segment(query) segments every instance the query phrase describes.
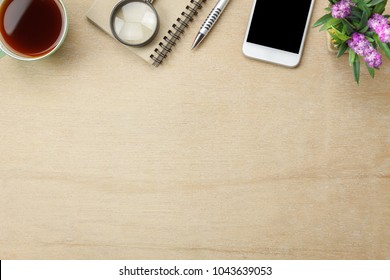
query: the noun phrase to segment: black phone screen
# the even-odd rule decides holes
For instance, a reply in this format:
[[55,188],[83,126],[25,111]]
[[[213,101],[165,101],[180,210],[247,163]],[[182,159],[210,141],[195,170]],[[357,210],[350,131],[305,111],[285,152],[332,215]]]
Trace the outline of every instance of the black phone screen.
[[247,42],[298,54],[299,53],[312,0],[301,0],[297,1],[287,0],[272,1],[268,0],[258,0],[255,7],[248,35]]

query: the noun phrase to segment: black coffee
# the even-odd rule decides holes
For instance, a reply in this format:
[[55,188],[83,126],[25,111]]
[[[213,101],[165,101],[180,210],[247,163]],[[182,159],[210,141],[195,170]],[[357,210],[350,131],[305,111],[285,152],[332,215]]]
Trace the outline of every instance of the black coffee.
[[8,48],[15,52],[28,57],[38,57],[47,54],[55,48],[61,39],[64,26],[65,17],[62,6],[57,0],[4,0],[0,7],[0,33]]

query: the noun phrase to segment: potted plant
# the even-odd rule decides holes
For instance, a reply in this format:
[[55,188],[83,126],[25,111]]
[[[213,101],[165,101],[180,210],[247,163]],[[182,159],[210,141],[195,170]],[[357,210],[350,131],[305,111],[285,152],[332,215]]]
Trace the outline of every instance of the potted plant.
[[378,70],[382,64],[383,55],[390,60],[390,34],[389,15],[382,15],[385,11],[387,0],[329,0],[329,6],[325,10],[327,13],[314,23],[313,27],[317,27],[322,26],[320,31],[326,30],[330,34],[331,41],[337,51],[337,58],[348,52],[349,54],[349,62],[353,70],[355,81],[359,84],[360,76],[360,67],[363,62],[372,78],[375,78],[375,70]]

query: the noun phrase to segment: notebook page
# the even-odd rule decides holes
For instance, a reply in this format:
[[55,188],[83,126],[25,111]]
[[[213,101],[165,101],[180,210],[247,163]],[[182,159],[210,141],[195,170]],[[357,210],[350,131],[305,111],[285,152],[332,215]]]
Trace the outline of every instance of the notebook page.
[[[159,15],[160,25],[159,31],[156,37],[149,45],[142,47],[134,47],[124,46],[126,47],[152,65],[153,61],[149,56],[153,54],[155,49],[159,47],[159,43],[163,41],[163,37],[167,35],[168,30],[172,29],[172,24],[176,23],[176,19],[180,16],[190,2],[190,0],[154,0],[153,4]],[[89,19],[108,34],[113,37],[110,27],[110,17],[113,7],[120,1],[116,0],[96,0],[87,13],[87,18]]]

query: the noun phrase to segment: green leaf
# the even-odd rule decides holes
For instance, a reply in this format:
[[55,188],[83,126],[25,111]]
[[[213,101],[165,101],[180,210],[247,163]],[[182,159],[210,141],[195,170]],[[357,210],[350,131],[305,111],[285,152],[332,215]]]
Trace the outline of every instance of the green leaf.
[[358,56],[356,56],[356,58],[353,63],[353,70],[355,81],[356,81],[358,85],[360,81],[360,57]]
[[357,1],[357,5],[359,9],[361,9],[364,13],[364,11],[369,15],[371,14],[371,10],[367,7],[367,5],[361,2]]
[[332,28],[332,32],[334,32],[334,33],[337,37],[338,38],[342,41],[346,41],[350,39],[350,37],[342,33],[333,27]]
[[355,17],[360,18],[362,14],[362,10],[355,6],[352,6],[351,16]]
[[388,44],[381,42],[378,36],[378,35],[375,34],[374,37],[375,41],[379,47],[380,47],[387,57],[389,60],[390,58],[390,49]]
[[359,24],[357,28],[360,29],[365,28],[363,27],[367,26],[367,24],[369,17],[369,12],[368,12],[365,10],[364,10]]
[[367,69],[369,73],[372,78],[375,78],[375,69],[370,67],[369,67],[367,63],[365,63]]
[[326,30],[332,27],[336,26],[342,22],[340,21],[342,20],[333,18],[331,19],[324,24],[320,30],[321,31]]
[[359,29],[359,33],[365,34],[363,33],[365,33],[369,30],[369,26],[367,26],[363,27],[360,31]]
[[349,22],[350,21],[346,19],[342,19],[342,22],[347,26],[349,31],[351,32],[354,31],[355,27],[356,28],[353,24]]
[[367,6],[370,7],[371,7],[383,2],[385,0],[371,0],[373,1],[369,2]]
[[339,50],[337,56],[337,57],[341,57],[346,51],[348,48],[348,47],[347,43],[343,43],[339,48]]
[[325,15],[315,22],[312,27],[314,28],[324,24],[330,20],[331,18],[332,20],[332,16],[331,14],[327,14]]
[[331,29],[327,32],[330,34],[332,41],[335,45],[339,45],[344,43],[345,41],[340,39]]
[[383,13],[385,10],[386,6],[386,2],[383,2],[379,4],[374,7],[373,13],[383,14]]
[[355,61],[357,56],[355,52],[351,49],[349,49],[349,64],[352,66],[354,62]]

